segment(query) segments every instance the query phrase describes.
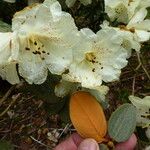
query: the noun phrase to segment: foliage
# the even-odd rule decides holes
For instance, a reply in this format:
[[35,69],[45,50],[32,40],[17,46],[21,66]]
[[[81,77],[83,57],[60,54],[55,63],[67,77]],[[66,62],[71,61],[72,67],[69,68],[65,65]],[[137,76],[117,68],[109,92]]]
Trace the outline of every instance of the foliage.
[[102,108],[100,105],[93,96],[86,92],[76,92],[71,96],[70,105],[70,117],[73,124],[76,129],[81,136],[85,138],[94,138],[97,142],[101,143],[101,142],[105,141],[104,135],[105,136],[107,132],[107,125],[104,113]]
[[112,138],[118,142],[122,142],[125,141],[131,136],[135,129],[136,125],[136,110],[134,106],[130,104],[126,104],[128,103],[121,105],[114,113],[113,112],[109,120],[108,125],[108,133],[110,136]]

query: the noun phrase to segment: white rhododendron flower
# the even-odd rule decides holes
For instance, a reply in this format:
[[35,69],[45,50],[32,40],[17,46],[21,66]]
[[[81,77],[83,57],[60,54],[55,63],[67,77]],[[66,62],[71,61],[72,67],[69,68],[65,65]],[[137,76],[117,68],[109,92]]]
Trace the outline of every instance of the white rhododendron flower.
[[41,84],[46,80],[48,69],[51,73],[56,74],[62,74],[67,68],[70,64],[72,60],[72,48],[78,39],[78,31],[73,19],[70,14],[62,11],[60,5],[57,1],[53,0],[47,0],[43,2],[45,3],[34,5],[35,6],[30,6],[19,12],[15,14],[12,23],[12,30],[16,33],[18,37],[19,47],[19,55],[17,60],[19,65],[19,73],[24,79],[30,83]]
[[150,4],[149,0],[143,0],[145,1],[139,0],[105,0],[105,11],[108,15],[110,17],[111,21],[118,20],[116,21],[121,22],[127,24],[132,18],[136,13],[137,12],[142,8],[146,8],[150,6]]
[[126,23],[130,22],[129,21],[136,11],[136,10],[139,5],[141,0],[105,0],[105,11],[108,15],[110,17],[111,21],[117,20],[119,22]]
[[137,110],[138,110],[137,113],[137,124],[143,127],[147,127],[150,126],[150,118],[149,120],[150,114],[150,96],[147,96],[142,99],[138,97],[133,96],[129,96],[129,100],[131,101],[134,106],[136,106]]
[[61,80],[60,83],[55,86],[55,95],[59,97],[63,97],[69,94],[71,94],[77,91],[86,91],[90,93],[97,98],[98,101],[105,101],[105,97],[109,90],[109,87],[104,85],[98,87],[92,88],[94,89],[83,88],[80,83],[71,82],[63,80]]
[[0,77],[1,75],[2,79],[4,79],[11,83],[12,84],[20,83],[19,82],[19,78],[17,74],[16,65],[15,59],[16,60],[18,56],[19,46],[17,43],[17,39],[16,34],[8,32],[9,33],[0,33]]
[[99,87],[102,83],[102,81],[109,82],[113,81],[118,80],[121,72],[121,69],[127,65],[127,61],[126,59],[128,56],[126,50],[122,47],[120,46],[122,42],[122,39],[117,35],[115,30],[111,29],[98,31],[97,34],[96,34],[89,29],[82,29],[80,33],[81,33],[81,40],[77,47],[73,52],[73,61],[69,68],[69,73],[63,75],[64,80],[66,80],[72,82],[77,82],[81,83],[82,87],[89,88],[93,89],[91,88]]
[[126,27],[122,26],[119,27],[121,28],[117,27],[113,27],[109,26],[109,22],[105,21],[104,21],[102,25],[101,24],[102,29],[107,29],[105,30],[109,29],[113,29],[116,30],[116,34],[122,38],[122,44],[121,44],[123,48],[125,48],[127,51],[130,58],[131,54],[131,50],[133,49],[137,51],[140,51],[141,45],[141,44],[138,39],[137,35],[132,32],[132,29],[131,31],[126,29]]
[[147,14],[147,12],[146,8],[149,7],[150,7],[150,2],[149,0],[145,0],[144,2],[141,0],[121,0],[123,1],[117,0],[105,0],[106,12],[112,21],[116,20],[119,22],[124,23],[127,25],[123,27],[122,25],[122,29],[126,30],[131,32],[137,36],[139,42],[144,42],[149,40],[150,38],[150,32],[149,34],[150,28],[150,20],[148,19],[144,20]]
[[143,42],[148,41],[150,38],[150,19],[148,19],[144,20],[147,14],[147,10],[145,8],[141,8],[131,19],[127,25],[126,28],[129,30],[133,30],[133,33],[137,35],[138,39],[138,41]]
[[[76,1],[77,0],[66,0],[66,4],[68,7],[72,7]],[[92,3],[92,0],[79,0],[83,5],[87,5]]]

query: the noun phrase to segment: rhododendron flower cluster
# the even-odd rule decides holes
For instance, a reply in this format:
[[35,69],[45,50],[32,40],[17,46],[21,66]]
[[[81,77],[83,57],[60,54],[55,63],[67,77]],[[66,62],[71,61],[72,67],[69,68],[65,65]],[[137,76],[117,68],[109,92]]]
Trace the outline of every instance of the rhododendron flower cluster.
[[[111,27],[107,21],[104,21],[102,25],[99,25],[103,28],[96,33],[94,33],[91,29],[85,28],[78,30],[71,15],[69,13],[62,11],[61,6],[57,0],[45,0],[43,3],[30,6],[15,14],[12,20],[12,32],[6,33],[0,33],[0,76],[12,84],[19,83],[21,77],[25,79],[28,83],[41,84],[47,79],[48,72],[62,76],[62,80],[55,90],[57,96],[62,97],[71,92],[78,89],[80,87],[85,90],[90,90],[94,93],[100,93],[99,95],[103,100],[108,91],[108,87],[102,83],[112,82],[120,79],[121,69],[127,65],[127,59],[130,57],[132,48],[133,49],[140,52],[141,43],[150,40],[150,20],[146,19],[147,12],[146,8],[150,6],[149,0],[144,1],[140,0],[131,1],[127,0],[120,1],[118,0],[105,0],[105,6],[106,12],[110,18],[111,21],[118,21],[119,26]],[[74,5],[75,0],[66,0],[66,4],[70,7]],[[91,4],[92,0],[80,0],[81,3],[85,5]]]

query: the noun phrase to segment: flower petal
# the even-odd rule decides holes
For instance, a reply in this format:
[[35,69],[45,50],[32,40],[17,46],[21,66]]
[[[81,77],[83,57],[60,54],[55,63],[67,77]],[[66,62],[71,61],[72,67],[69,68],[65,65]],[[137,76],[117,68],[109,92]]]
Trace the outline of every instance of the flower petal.
[[[69,69],[69,73],[63,75],[63,78],[68,81],[73,82],[77,82],[81,83],[82,87],[93,89],[96,87],[100,86],[102,83],[102,81],[109,82],[120,79],[119,78],[119,74],[120,76],[121,70],[119,70],[125,66],[126,66],[127,62],[126,58],[128,57],[127,52],[122,46],[121,48],[122,40],[120,36],[116,36],[117,32],[113,29],[103,29],[96,33],[98,34],[94,33],[88,29],[82,29],[80,33],[81,33],[82,41],[82,48],[81,50],[81,45],[75,49],[73,54],[74,60],[70,66]],[[80,59],[76,59],[76,57],[74,57],[75,54],[75,56],[79,55]]]
[[148,41],[150,38],[150,32],[149,32],[142,30],[135,30],[135,34],[137,35],[138,39],[138,41],[143,42]]
[[7,80],[8,82],[12,84],[16,84],[20,82],[17,72],[16,68],[16,64],[14,63],[10,63],[9,65],[9,63],[5,65],[0,65],[0,76],[1,76],[3,80]]
[[62,11],[61,6],[56,0],[45,0],[44,3],[33,6],[28,7],[24,10],[20,12],[15,14],[13,21],[13,30],[18,36],[20,47],[20,51],[18,60],[19,66],[19,71],[22,76],[30,83],[34,83],[39,84],[45,81],[47,74],[47,69],[54,74],[62,74],[68,67],[72,61],[72,52],[73,48],[79,40],[79,33],[77,27],[76,27],[73,19],[70,14]]
[[128,28],[133,27],[135,26],[133,25],[137,25],[135,24],[142,22],[146,16],[147,14],[147,10],[144,8],[141,9],[136,13],[135,14],[130,21],[127,26]]
[[16,60],[18,56],[19,46],[18,44],[16,35],[13,33],[9,32],[7,33],[0,33],[0,64],[3,64],[8,62],[9,61],[14,61]]
[[65,80],[62,79],[59,84],[58,83],[55,87],[55,92],[56,96],[61,97],[63,97],[69,94],[71,94],[75,92],[80,90],[82,91],[86,91],[90,93],[95,96],[97,100],[102,102],[102,101],[104,102],[105,101],[105,97],[108,92],[109,88],[108,87],[104,85],[97,87],[93,88],[95,89],[82,88],[80,83],[73,82],[69,82]]
[[47,68],[45,68],[45,64],[43,64],[35,62],[36,63],[32,62],[31,62],[27,59],[28,60],[19,63],[19,74],[30,84],[34,83],[35,84],[41,84],[46,80],[48,72],[47,74]]
[[18,56],[19,46],[17,40],[16,34],[12,33],[0,33],[0,75],[2,78],[2,79],[6,80],[12,84],[14,84],[19,83],[19,79],[16,68],[16,64]]
[[150,105],[150,96],[147,96],[142,99],[138,97],[132,96],[133,95],[129,96],[129,99],[132,103],[137,109],[138,110],[137,113],[137,121],[138,125],[142,126],[143,127],[148,127],[150,124],[150,118],[149,120],[150,112],[149,113]]

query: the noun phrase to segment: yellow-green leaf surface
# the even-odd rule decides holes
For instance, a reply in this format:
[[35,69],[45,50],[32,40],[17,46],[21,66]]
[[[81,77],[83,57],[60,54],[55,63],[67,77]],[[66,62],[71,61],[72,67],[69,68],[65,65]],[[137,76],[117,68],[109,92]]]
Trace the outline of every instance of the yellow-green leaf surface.
[[124,104],[118,108],[111,116],[108,123],[108,130],[109,136],[118,142],[122,142],[125,141],[131,136],[135,129],[136,125],[136,108],[131,104]]
[[104,137],[106,135],[107,129],[107,124],[103,110],[101,106],[93,96],[87,92],[80,91],[75,93],[71,96],[70,105],[70,117],[73,124],[79,134],[84,138],[91,138],[95,139],[99,143],[105,140]]

